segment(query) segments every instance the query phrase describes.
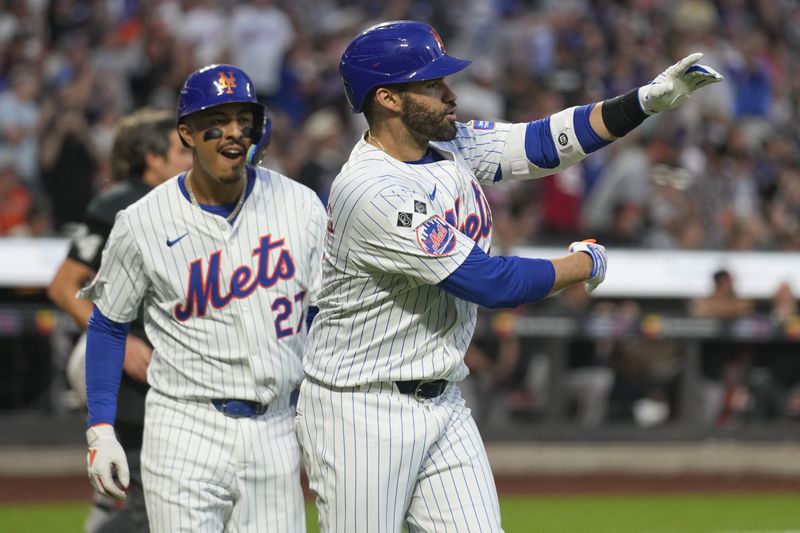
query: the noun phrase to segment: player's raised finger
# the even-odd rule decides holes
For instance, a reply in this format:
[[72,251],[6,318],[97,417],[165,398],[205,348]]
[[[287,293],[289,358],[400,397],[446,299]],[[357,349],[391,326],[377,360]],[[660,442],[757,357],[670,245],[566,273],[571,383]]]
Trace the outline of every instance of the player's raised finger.
[[695,52],[684,58],[677,63],[671,68],[677,73],[683,73],[703,57],[703,54],[699,52]]

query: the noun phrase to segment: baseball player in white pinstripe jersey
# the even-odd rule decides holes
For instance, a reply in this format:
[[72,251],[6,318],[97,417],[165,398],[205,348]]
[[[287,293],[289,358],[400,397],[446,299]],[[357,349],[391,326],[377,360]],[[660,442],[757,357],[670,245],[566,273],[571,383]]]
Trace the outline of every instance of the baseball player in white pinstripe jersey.
[[491,244],[492,216],[480,184],[510,179],[543,177],[559,171],[633,129],[652,113],[672,108],[699,86],[722,79],[715,71],[695,64],[700,54],[685,58],[648,85],[607,101],[569,109],[527,124],[456,123],[456,97],[443,78],[468,66],[469,62],[448,56],[436,31],[424,23],[401,21],[376,25],[356,37],[346,49],[339,68],[353,112],[363,111],[370,127],[333,183],[328,206],[328,222],[319,309],[304,351],[305,374],[297,410],[297,424],[304,460],[324,532],[430,532],[501,531],[497,494],[481,438],[455,383],[468,375],[463,358],[473,332],[478,304],[490,307],[514,306],[541,298],[573,283],[586,282],[591,290],[605,278],[606,250],[592,241],[574,242],[565,257],[550,260],[487,256]]
[[211,65],[189,75],[178,102],[178,133],[193,153],[193,169],[164,183],[118,215],[95,278],[82,294],[95,302],[87,338],[88,476],[98,491],[123,499],[128,479],[125,457],[114,433],[113,417],[124,346],[124,333],[143,300],[145,329],[155,348],[147,376],[151,389],[147,397],[141,465],[148,514],[152,532],[247,531],[305,532],[304,508],[299,476],[300,455],[294,430],[294,393],[302,377],[301,354],[306,334],[305,316],[319,289],[322,238],[325,230],[325,210],[314,192],[284,176],[254,164],[269,138],[270,124],[245,72],[229,65]]

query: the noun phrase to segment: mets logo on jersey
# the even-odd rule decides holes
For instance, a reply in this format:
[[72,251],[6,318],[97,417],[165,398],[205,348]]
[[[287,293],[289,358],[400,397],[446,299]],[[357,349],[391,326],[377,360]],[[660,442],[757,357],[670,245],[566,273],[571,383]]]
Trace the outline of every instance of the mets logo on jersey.
[[438,216],[434,216],[419,226],[416,230],[418,244],[422,250],[431,255],[437,256],[446,255],[454,250],[456,243],[456,233],[453,228]]
[[281,280],[292,280],[297,270],[291,252],[285,245],[284,238],[273,240],[270,234],[260,237],[259,246],[252,250],[252,256],[256,258],[257,266],[255,272],[248,264],[237,267],[230,276],[226,276],[230,282],[226,284],[221,280],[221,250],[216,251],[209,256],[207,269],[203,268],[203,258],[191,261],[186,300],[174,307],[174,315],[177,320],[184,321],[194,316],[202,317],[206,314],[209,304],[216,309],[225,308],[234,298],[241,299],[248,297],[258,288],[271,288]]
[[233,94],[233,88],[237,88],[236,80],[234,75],[231,71],[225,72],[220,71],[218,80],[213,83],[217,91],[218,96],[224,93],[229,94]]
[[461,208],[461,197],[456,197],[454,208],[446,211],[444,217],[447,223],[456,228],[477,243],[482,238],[488,238],[491,233],[493,223],[490,207],[486,198],[477,182],[473,179],[470,184],[475,200],[476,213],[468,213],[465,217],[463,222],[459,226],[458,222]]

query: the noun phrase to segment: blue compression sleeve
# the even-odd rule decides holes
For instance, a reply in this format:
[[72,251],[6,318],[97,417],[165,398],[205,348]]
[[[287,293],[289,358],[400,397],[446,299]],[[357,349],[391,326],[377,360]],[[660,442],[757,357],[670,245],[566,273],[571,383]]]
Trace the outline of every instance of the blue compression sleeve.
[[530,259],[511,256],[490,257],[476,245],[462,264],[444,280],[437,284],[440,288],[457,297],[490,308],[511,307],[545,298],[555,283],[555,268],[549,260],[541,259]]
[[601,138],[592,127],[590,123],[590,114],[596,103],[591,104],[582,106],[576,108],[574,114],[573,119],[576,136],[581,146],[586,154],[591,153],[611,143],[612,141]]
[[103,315],[95,305],[88,323],[86,357],[86,378],[88,415],[88,425],[92,426],[99,423],[105,423],[114,424],[117,406],[117,397],[123,368],[126,340],[130,324],[114,322]]

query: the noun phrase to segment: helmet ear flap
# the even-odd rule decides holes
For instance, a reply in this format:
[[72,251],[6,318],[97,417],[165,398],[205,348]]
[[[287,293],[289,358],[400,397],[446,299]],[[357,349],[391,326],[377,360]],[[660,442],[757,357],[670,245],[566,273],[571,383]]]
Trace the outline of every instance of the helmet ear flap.
[[345,95],[348,103],[352,109],[356,110],[355,113],[361,110],[363,102],[357,102],[357,99],[354,94],[353,87],[342,77],[342,81],[345,91]]
[[261,162],[263,160],[264,154],[269,144],[271,137],[272,122],[265,111],[262,120],[261,137],[256,141],[255,139],[248,150],[246,158],[247,165],[258,166]]

